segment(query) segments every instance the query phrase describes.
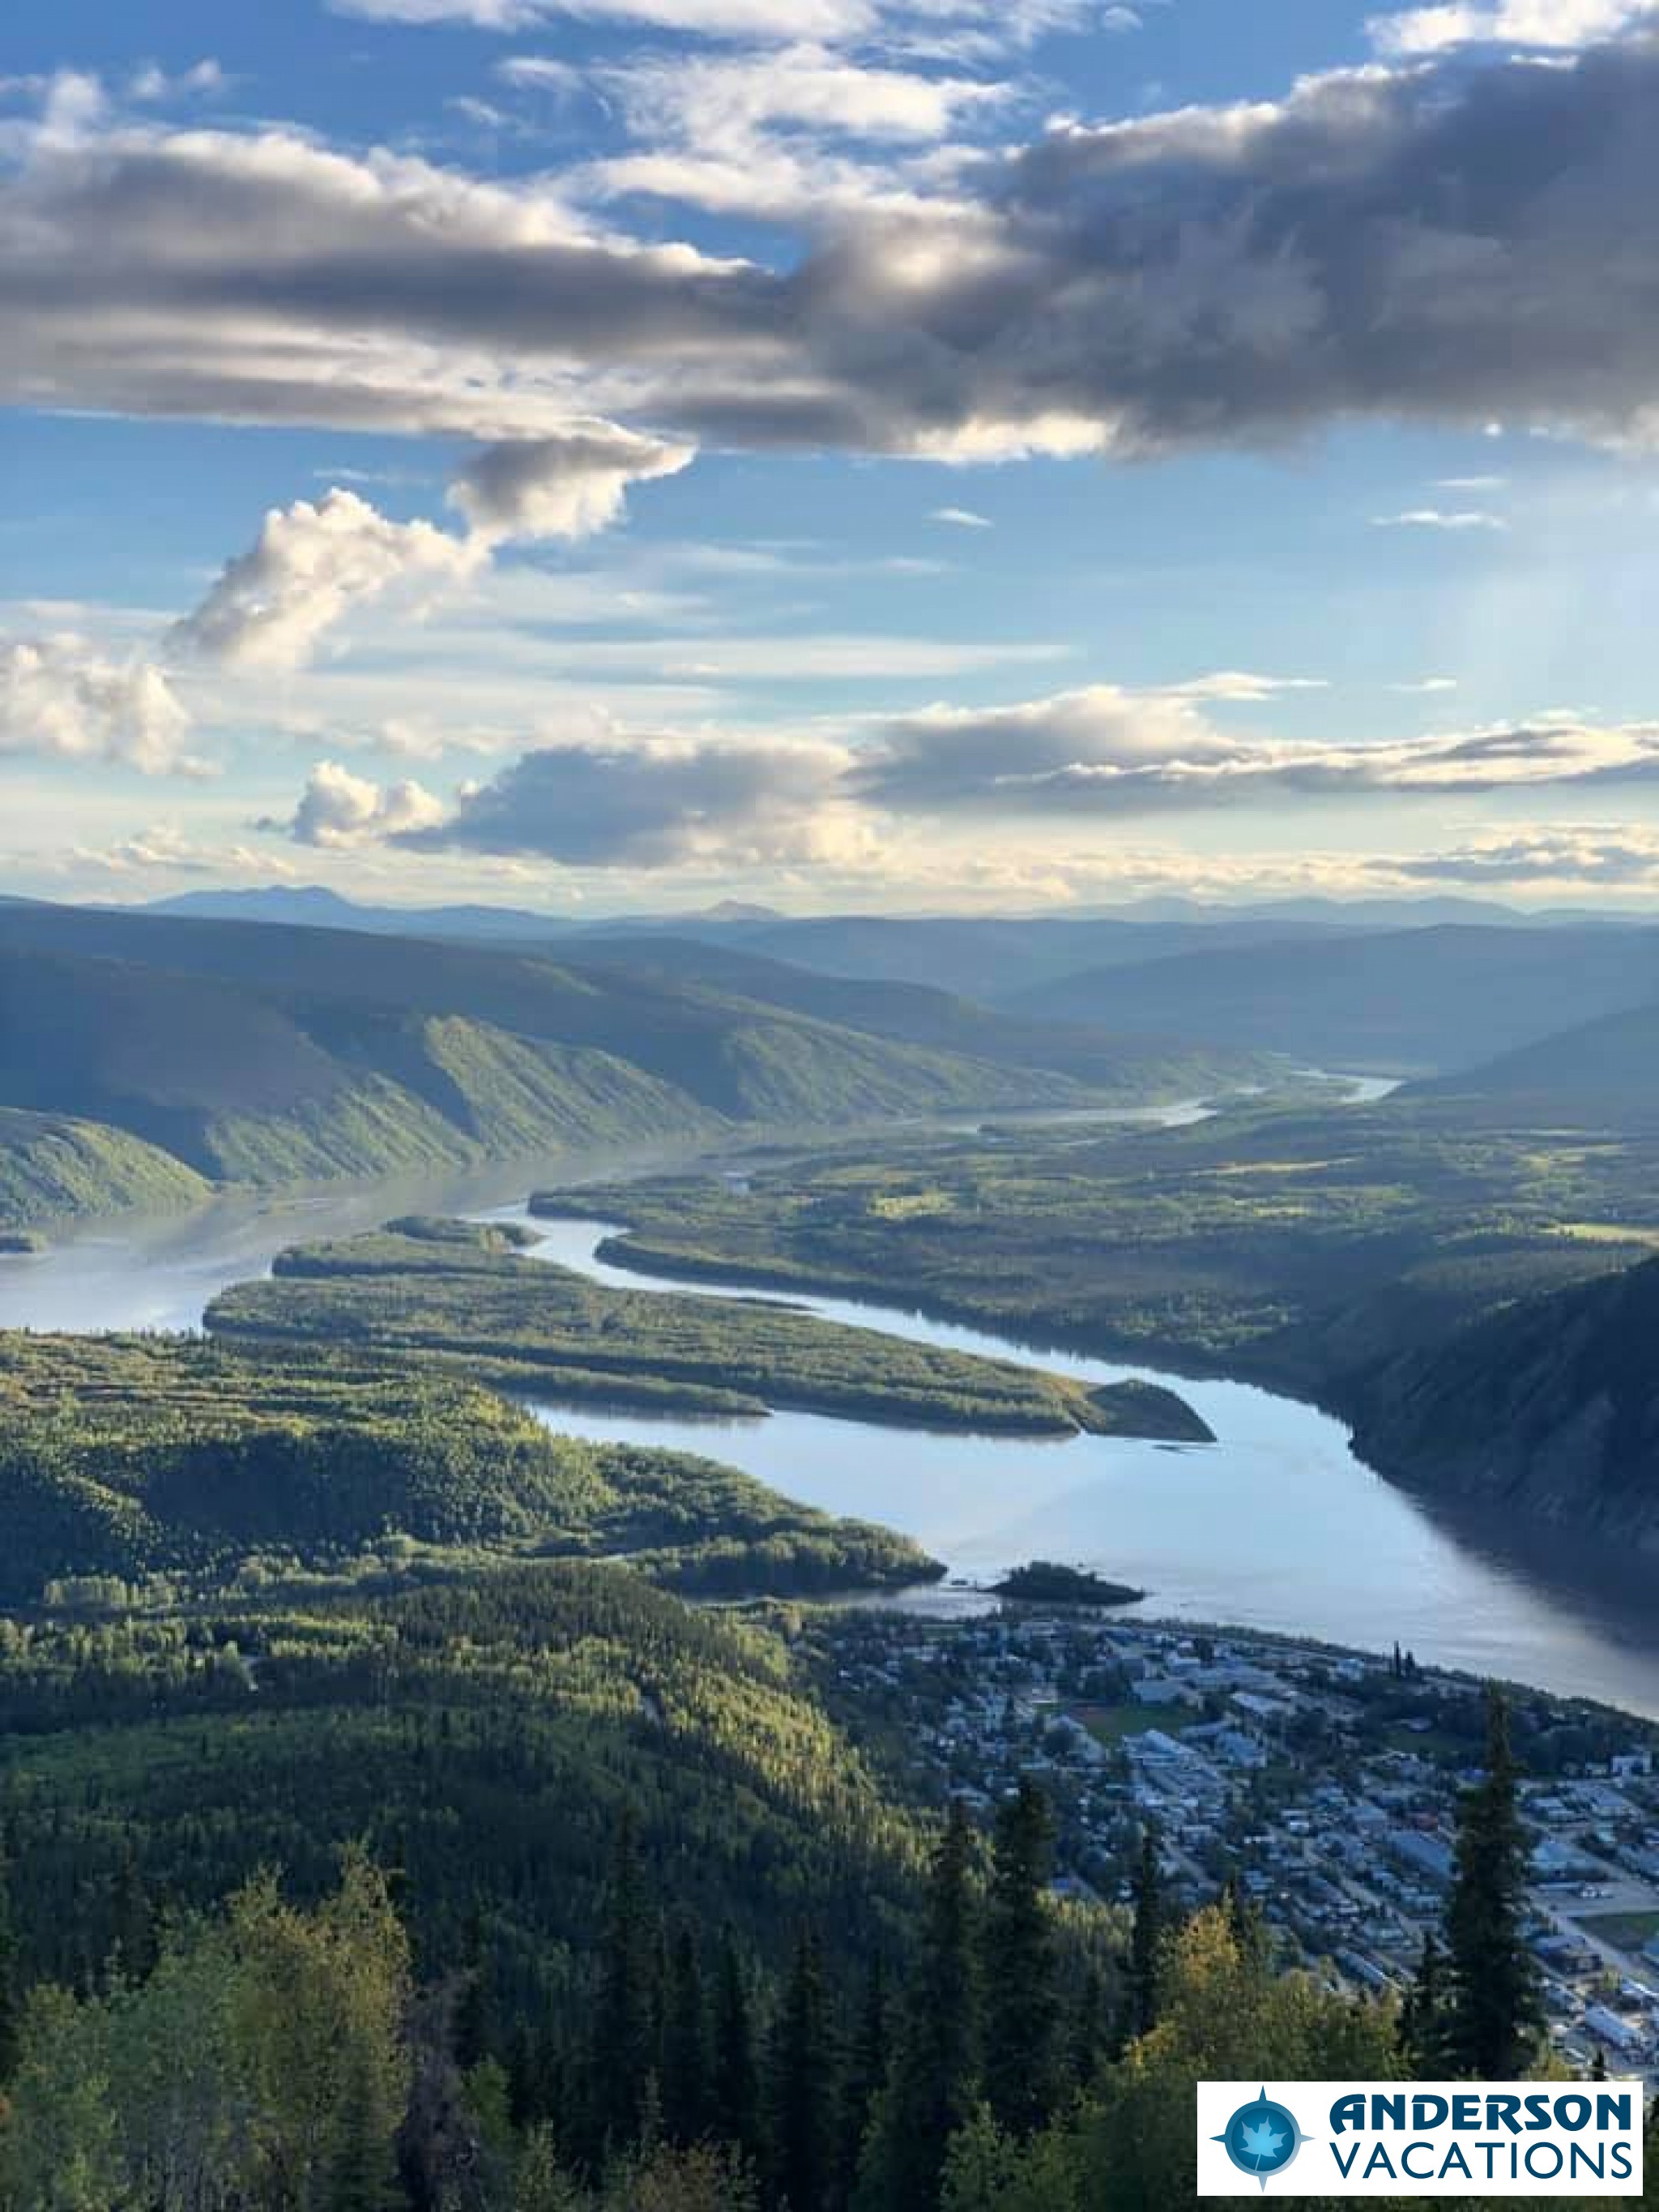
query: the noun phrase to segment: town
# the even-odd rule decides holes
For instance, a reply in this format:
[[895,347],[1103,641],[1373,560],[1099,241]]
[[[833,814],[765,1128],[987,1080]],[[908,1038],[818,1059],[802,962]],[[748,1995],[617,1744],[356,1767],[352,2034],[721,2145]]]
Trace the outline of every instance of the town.
[[[1059,1817],[1056,1891],[1090,1900],[1126,1904],[1142,1832],[1156,1834],[1171,1893],[1196,1907],[1232,1881],[1260,1910],[1284,1956],[1357,1989],[1405,1992],[1450,1890],[1457,1798],[1479,1772],[1482,1707],[1478,1681],[1419,1667],[1410,1652],[1376,1657],[1229,1630],[1104,1619],[1079,1610],[1014,1606],[963,1616],[860,1608],[826,1617],[811,1631],[827,1695],[849,1722],[937,1788],[987,1815],[1023,1774],[1042,1781]],[[1531,1944],[1555,2046],[1568,2065],[1659,2076],[1659,1729],[1635,1717],[1524,1690],[1513,1693],[1525,1813],[1534,1833]]]

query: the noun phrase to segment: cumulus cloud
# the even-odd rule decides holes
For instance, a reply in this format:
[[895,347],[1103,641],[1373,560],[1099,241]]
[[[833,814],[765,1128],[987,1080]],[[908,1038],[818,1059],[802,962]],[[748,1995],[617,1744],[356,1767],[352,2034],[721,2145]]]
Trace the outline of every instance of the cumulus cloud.
[[[109,127],[46,135],[0,193],[0,392],[22,403],[534,440],[595,413],[728,447],[829,448],[951,459],[1269,444],[1340,421],[1386,418],[1474,427],[1498,419],[1603,440],[1658,439],[1659,252],[1650,216],[1659,179],[1659,39],[1637,33],[1538,68],[1535,57],[1406,63],[1306,79],[1280,100],[1055,127],[1024,152],[915,179],[902,202],[841,206],[821,228],[809,208],[775,268],[594,229],[556,179],[490,184],[404,156],[337,154],[292,134]],[[755,175],[750,212],[768,209],[769,179]]]
[[1127,815],[1296,798],[1387,794],[1445,796],[1659,778],[1659,725],[1597,727],[1568,719],[1370,743],[1346,744],[1237,737],[1206,718],[1194,698],[1177,693],[1139,694],[1098,686],[990,710],[938,706],[892,721],[861,757],[852,781],[867,803],[912,811]]
[[185,749],[192,719],[162,668],[142,659],[116,660],[83,638],[68,634],[0,645],[0,750],[113,762],[153,775],[198,769]]
[[805,740],[663,735],[552,744],[526,754],[490,781],[463,793],[453,810],[436,824],[417,826],[400,842],[423,849],[455,848],[482,854],[538,856],[571,866],[631,865],[653,867],[696,859],[754,862],[801,861],[822,857],[866,835],[838,803],[848,757],[840,747]]
[[313,770],[291,822],[260,823],[262,829],[283,829],[298,843],[325,848],[342,848],[416,832],[441,820],[446,812],[442,803],[415,781],[405,781],[385,787],[356,775],[337,763],[321,762]]
[[1498,0],[1498,4],[1453,4],[1430,5],[1372,18],[1367,29],[1381,52],[1395,57],[1431,55],[1466,46],[1491,44],[1549,51],[1571,50],[1612,39],[1653,17],[1653,0]]
[[601,421],[574,425],[554,436],[502,443],[483,451],[465,468],[452,490],[452,499],[465,515],[475,536],[484,542],[554,537],[579,538],[607,528],[620,518],[630,485],[676,475],[695,459],[694,447],[657,441]]
[[486,556],[483,547],[453,538],[426,521],[394,522],[350,490],[336,488],[319,502],[297,501],[287,510],[270,510],[252,548],[228,563],[204,600],[171,634],[175,647],[231,667],[292,668],[308,661],[327,632],[357,606],[380,599],[397,586],[452,584],[472,574]]

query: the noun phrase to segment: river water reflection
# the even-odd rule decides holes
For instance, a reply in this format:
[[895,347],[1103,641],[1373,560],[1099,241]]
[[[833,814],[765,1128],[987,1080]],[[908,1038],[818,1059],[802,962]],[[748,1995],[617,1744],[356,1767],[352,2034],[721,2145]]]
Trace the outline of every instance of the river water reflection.
[[[1033,1556],[1077,1562],[1148,1589],[1150,1610],[1385,1650],[1396,1638],[1424,1660],[1492,1673],[1659,1716],[1659,1613],[1651,1601],[1651,1572],[1606,1551],[1430,1509],[1380,1480],[1352,1455],[1344,1426],[1313,1408],[1245,1384],[1156,1376],[1186,1395],[1218,1436],[1215,1447],[1173,1448],[1093,1437],[1053,1441],[943,1437],[793,1413],[737,1423],[544,1408],[550,1426],[588,1437],[654,1443],[726,1459],[786,1492],[829,1510],[883,1521],[912,1534],[959,1575],[978,1578]],[[46,1255],[0,1264],[0,1327],[70,1330],[194,1328],[218,1289],[265,1272],[276,1250],[300,1238],[351,1232],[408,1210],[492,1211],[520,1219],[532,1172],[520,1170],[341,1190],[265,1205],[229,1200],[192,1213],[74,1237]],[[935,1344],[1041,1363],[1091,1382],[1148,1372],[1029,1346],[902,1310],[836,1298],[793,1298],[818,1314]],[[594,1256],[604,1224],[541,1224],[544,1257],[637,1289],[653,1279],[607,1267]],[[584,1162],[593,1177],[659,1170],[670,1155]],[[578,1172],[568,1157],[546,1170],[568,1185]]]

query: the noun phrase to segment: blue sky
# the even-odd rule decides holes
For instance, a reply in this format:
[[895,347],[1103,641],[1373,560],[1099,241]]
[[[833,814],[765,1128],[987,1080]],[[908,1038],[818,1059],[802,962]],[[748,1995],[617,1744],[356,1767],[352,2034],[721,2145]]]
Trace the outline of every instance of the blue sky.
[[1659,881],[1659,705],[1651,642],[1659,516],[1659,38],[1641,0],[1486,0],[1416,9],[1177,0],[338,0],[236,10],[65,0],[8,24],[0,58],[0,844],[12,888],[137,900],[201,884],[315,880],[390,901],[486,896],[592,911],[756,896],[792,908],[1048,908],[1185,890],[1204,896],[1482,891],[1524,902],[1647,901]]

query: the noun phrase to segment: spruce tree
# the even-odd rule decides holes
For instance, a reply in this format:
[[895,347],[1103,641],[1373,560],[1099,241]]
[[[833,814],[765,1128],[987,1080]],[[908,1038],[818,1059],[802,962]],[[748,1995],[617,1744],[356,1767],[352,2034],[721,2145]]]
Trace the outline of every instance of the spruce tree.
[[1128,2029],[1132,2040],[1147,2034],[1156,2023],[1160,2008],[1160,1986],[1166,1912],[1157,1832],[1150,1823],[1143,1831],[1133,1894],[1133,1916],[1129,1961]]
[[1425,1936],[1416,1975],[1403,2000],[1399,2020],[1398,2039],[1401,2050],[1418,2079],[1439,2080],[1447,2064],[1446,2037],[1446,1992],[1444,1954],[1432,1931]]
[[647,2081],[654,2065],[655,1994],[653,1987],[655,1932],[647,1899],[635,1817],[630,1808],[623,1812],[615,1838],[605,1904],[590,2052],[589,2113],[590,2147],[596,2154],[630,2148],[637,2139]]
[[663,1998],[661,2076],[664,2127],[670,2141],[683,2147],[696,2142],[705,2132],[710,2120],[710,2049],[708,2014],[698,1948],[690,1926],[677,1928],[669,1948]]
[[0,2086],[9,2081],[19,2058],[21,2001],[21,1972],[13,1911],[9,1862],[0,1856]]
[[993,1867],[981,1938],[986,2099],[995,2121],[1012,2135],[1024,2136],[1043,2124],[1054,2108],[1059,2090],[1057,1947],[1047,1891],[1052,1871],[1054,1834],[1052,1812],[1044,1794],[1027,1778],[999,1814],[994,1837]]
[[980,2029],[972,1834],[960,1801],[955,1802],[932,1865],[919,1954],[906,1990],[902,2027],[860,2178],[859,2199],[892,2212],[921,2212],[936,2203],[949,2141],[975,2109],[979,2075]]
[[717,1964],[713,2008],[713,2057],[712,2112],[715,2133],[721,2141],[746,2154],[754,2152],[758,2138],[758,2097],[752,2010],[747,1979],[733,1933],[729,1927],[723,1932]]
[[805,1930],[798,1940],[773,2035],[769,2072],[769,2168],[776,2200],[793,2212],[824,2212],[833,2170],[836,2091],[821,1957],[816,1936]]
[[890,2059],[889,2007],[885,1972],[879,1952],[872,1955],[842,2071],[839,2106],[837,2152],[832,2200],[839,2208],[850,2202],[877,2098],[886,2077]]
[[1511,1744],[1507,1699],[1495,1685],[1486,1692],[1486,1745],[1482,1779],[1465,1795],[1459,1815],[1454,1886],[1445,1919],[1450,1976],[1445,2045],[1453,2071],[1477,2079],[1501,2081],[1518,2078],[1527,2071],[1536,2049],[1542,2016],[1535,1972],[1522,1937],[1530,1850],[1518,1808],[1517,1771]]

